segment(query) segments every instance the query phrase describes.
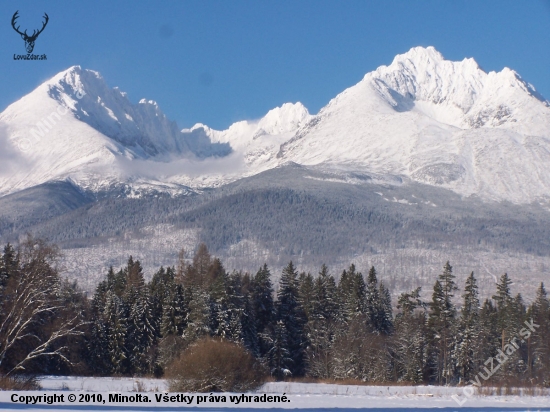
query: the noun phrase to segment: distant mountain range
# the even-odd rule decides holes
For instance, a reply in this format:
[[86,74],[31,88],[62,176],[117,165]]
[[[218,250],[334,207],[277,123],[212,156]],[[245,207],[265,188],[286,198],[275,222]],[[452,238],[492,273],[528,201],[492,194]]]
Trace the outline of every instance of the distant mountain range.
[[157,103],[144,99],[133,105],[121,90],[109,88],[99,73],[74,66],[47,81],[0,113],[0,240],[13,241],[28,231],[61,243],[71,266],[81,261],[85,268],[68,267],[71,277],[87,278],[90,289],[108,264],[118,265],[131,252],[146,259],[150,267],[173,264],[178,247],[192,248],[203,240],[231,266],[251,270],[266,261],[278,269],[292,258],[310,270],[324,262],[339,266],[351,261],[383,265],[403,288],[422,282],[423,274],[442,266],[446,258],[462,259],[463,270],[477,270],[491,283],[500,270],[518,271],[518,276],[548,277],[550,264],[550,104],[513,70],[485,73],[472,58],[457,62],[446,61],[434,48],[416,47],[364,76],[359,83],[341,92],[314,116],[300,103],[287,103],[268,112],[262,119],[237,122],[222,132],[201,124],[182,130],[162,113]]
[[134,106],[119,89],[109,89],[99,73],[75,66],[55,76],[7,108],[0,116],[2,147],[11,152],[11,159],[0,175],[0,193],[6,194],[47,182],[67,180],[84,189],[96,192],[122,186],[134,194],[150,190],[178,193],[189,188],[215,187],[291,162],[304,165],[401,176],[409,180],[447,188],[465,196],[476,195],[484,199],[517,203],[548,202],[550,191],[550,108],[548,103],[514,71],[506,68],[499,72],[485,73],[472,58],[452,63],[434,49],[417,47],[395,58],[391,65],[380,67],[334,98],[316,115],[311,115],[301,103],[288,103],[272,110],[259,120],[238,122],[221,132],[200,124],[181,130],[163,114],[155,102],[144,99]]

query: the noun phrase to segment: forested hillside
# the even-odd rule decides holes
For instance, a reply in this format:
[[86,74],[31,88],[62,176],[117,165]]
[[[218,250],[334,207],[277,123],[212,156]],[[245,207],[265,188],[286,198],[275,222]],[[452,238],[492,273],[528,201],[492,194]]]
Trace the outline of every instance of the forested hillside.
[[[173,266],[179,247],[193,248],[200,242],[205,242],[230,270],[254,270],[259,261],[267,263],[277,276],[290,259],[308,271],[316,271],[319,260],[331,267],[341,267],[353,262],[367,266],[375,265],[396,291],[404,291],[415,286],[431,287],[431,275],[447,258],[457,262],[465,274],[474,271],[478,274],[484,297],[488,295],[495,276],[506,270],[516,277],[529,277],[540,283],[550,266],[550,213],[540,205],[515,205],[503,203],[487,203],[475,198],[463,198],[447,190],[375,175],[336,172],[289,165],[216,189],[175,197],[160,194],[135,198],[90,198],[91,194],[81,194],[68,183],[49,184],[0,199],[0,232],[2,241],[15,243],[28,232],[59,244],[66,257],[64,263],[70,278],[77,280],[90,293],[110,265],[121,266],[130,254],[142,260],[148,281],[160,265]],[[525,292],[534,293],[534,288]]]
[[[340,380],[351,379],[375,383],[399,382],[449,384],[477,381],[510,385],[550,385],[550,304],[543,284],[539,285],[535,296],[524,297],[513,292],[512,281],[505,272],[495,285],[492,298],[480,299],[475,274],[471,272],[464,285],[458,285],[449,261],[438,273],[433,273],[431,290],[415,289],[401,294],[393,301],[388,286],[379,280],[374,266],[364,275],[353,263],[339,273],[330,273],[325,265],[320,265],[317,273],[303,272],[290,261],[275,284],[268,265],[262,264],[256,272],[226,271],[221,260],[212,256],[203,243],[189,260],[182,249],[178,265],[157,270],[149,283],[145,279],[141,263],[130,256],[124,268],[110,268],[89,300],[77,287],[62,280],[56,270],[57,248],[30,237],[18,248],[6,245],[0,260],[0,369],[3,374],[48,373],[110,375],[160,375],[197,341],[208,336],[222,338],[244,348],[257,359],[274,378],[305,377]],[[486,365],[493,360],[495,369],[488,370]]]

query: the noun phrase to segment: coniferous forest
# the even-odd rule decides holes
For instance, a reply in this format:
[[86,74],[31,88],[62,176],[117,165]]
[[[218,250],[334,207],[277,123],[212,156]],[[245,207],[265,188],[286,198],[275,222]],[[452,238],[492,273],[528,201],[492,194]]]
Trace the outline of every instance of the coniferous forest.
[[550,386],[550,304],[543,283],[528,302],[511,292],[512,280],[505,273],[499,278],[492,297],[483,299],[479,296],[474,273],[470,274],[464,285],[457,285],[449,261],[434,276],[433,290],[425,291],[418,288],[394,298],[372,266],[365,275],[352,264],[340,273],[333,273],[323,264],[315,274],[301,272],[290,261],[274,285],[268,265],[262,265],[256,273],[227,272],[220,260],[210,255],[206,246],[201,243],[191,260],[181,250],[177,266],[160,268],[147,283],[140,262],[130,256],[124,268],[110,268],[90,298],[81,292],[76,284],[63,279],[57,266],[59,254],[57,247],[30,236],[16,248],[9,244],[4,247],[0,261],[0,374],[11,376],[47,373],[106,376],[163,376],[166,369],[197,340],[210,336],[233,342],[248,350],[274,379],[304,378],[388,383],[395,382],[445,384],[466,384],[473,381],[501,384]]

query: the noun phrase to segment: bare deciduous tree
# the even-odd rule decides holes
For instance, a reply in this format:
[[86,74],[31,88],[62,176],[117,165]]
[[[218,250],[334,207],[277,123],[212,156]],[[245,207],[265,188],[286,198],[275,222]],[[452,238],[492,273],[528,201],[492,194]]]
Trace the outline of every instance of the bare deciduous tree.
[[63,343],[68,337],[82,335],[84,323],[81,313],[71,313],[63,306],[61,296],[61,284],[56,265],[59,252],[56,246],[49,245],[43,241],[34,239],[29,235],[19,248],[17,268],[10,269],[2,295],[0,322],[0,370],[6,371],[8,375],[27,370],[26,366],[30,361],[43,357],[57,357],[71,365],[65,354],[67,347]]

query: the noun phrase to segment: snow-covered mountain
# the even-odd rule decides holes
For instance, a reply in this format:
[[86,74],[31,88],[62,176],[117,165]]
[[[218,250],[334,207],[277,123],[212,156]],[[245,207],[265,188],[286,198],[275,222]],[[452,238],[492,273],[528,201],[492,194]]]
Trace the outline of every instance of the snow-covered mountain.
[[214,130],[203,124],[198,124],[189,130],[183,129],[183,134],[202,132],[213,142],[228,144],[236,151],[243,161],[244,167],[239,170],[239,177],[258,173],[281,164],[276,155],[279,151],[281,145],[293,137],[297,130],[304,126],[313,118],[303,104],[299,103],[286,103],[281,106],[271,110],[261,119],[254,121],[241,121],[233,124],[227,129],[223,131]]
[[390,66],[383,66],[365,76],[362,81],[337,96],[291,139],[282,145],[278,158],[306,165],[329,165],[402,175],[416,181],[446,187],[464,195],[477,195],[486,199],[511,201],[517,203],[527,203],[548,198],[550,191],[550,109],[548,103],[514,71],[506,68],[498,73],[484,73],[472,58],[457,62],[446,61],[433,47],[423,48],[418,47],[396,57]]
[[[487,200],[506,200],[516,203],[547,202],[550,198],[550,108],[548,103],[515,72],[507,68],[499,72],[485,73],[472,58],[457,62],[446,61],[433,47],[418,47],[396,57],[392,63],[367,74],[360,82],[338,95],[316,115],[311,115],[301,103],[288,103],[272,110],[259,120],[238,122],[220,132],[201,124],[181,131],[161,113],[156,103],[144,100],[133,106],[119,89],[109,89],[98,73],[75,67],[59,74],[7,108],[0,116],[0,147],[10,154],[10,161],[5,161],[0,176],[0,195],[51,180],[69,179],[80,186],[97,190],[109,185],[126,184],[136,188],[153,187],[159,190],[176,191],[184,186],[199,187],[216,186],[264,171],[289,162],[326,169],[397,175],[401,178],[450,189],[465,196],[476,195]],[[36,133],[38,123],[53,119],[55,124]],[[66,115],[51,115],[66,111]]]
[[165,165],[175,160],[188,161],[226,155],[232,151],[228,144],[212,143],[207,137],[191,138],[180,132],[175,122],[168,120],[154,101],[142,100],[134,106],[119,89],[109,89],[99,73],[75,66],[58,74],[7,108],[0,116],[0,145],[6,154],[0,170],[0,195],[54,180],[70,180],[79,186],[96,191],[129,183],[140,186],[158,186],[163,190],[177,190],[178,187],[161,182],[144,167],[148,162]]

